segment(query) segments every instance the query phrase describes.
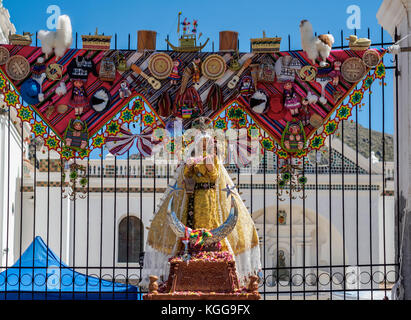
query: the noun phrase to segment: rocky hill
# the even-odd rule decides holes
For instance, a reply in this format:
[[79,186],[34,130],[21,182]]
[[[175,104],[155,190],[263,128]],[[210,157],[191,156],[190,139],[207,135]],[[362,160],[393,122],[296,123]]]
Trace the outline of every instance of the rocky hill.
[[[370,130],[358,124],[358,152],[365,157],[368,158],[370,157],[369,147],[370,135]],[[353,150],[357,150],[356,122],[344,121],[344,143],[351,147]],[[374,151],[377,158],[382,162],[383,156],[383,136],[382,132],[371,130],[371,151]],[[394,161],[394,142],[393,135],[389,134],[384,134],[385,142],[385,161]],[[342,139],[341,132],[341,124],[336,133],[338,139]]]

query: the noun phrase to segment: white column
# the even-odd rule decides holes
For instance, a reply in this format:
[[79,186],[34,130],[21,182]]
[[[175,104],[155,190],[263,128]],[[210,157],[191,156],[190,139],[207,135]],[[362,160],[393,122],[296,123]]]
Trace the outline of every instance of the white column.
[[[400,289],[398,293],[402,299],[411,299],[411,201],[409,200],[411,197],[411,148],[410,144],[411,138],[411,81],[409,80],[411,76],[411,56],[409,52],[401,52],[398,56],[399,67],[398,90],[398,101],[396,101],[396,96],[397,88],[394,77],[394,102],[398,103],[398,115],[395,109],[395,129],[398,134],[394,148],[395,159],[395,163],[399,162],[399,179],[395,174],[396,182],[396,190],[395,194],[397,203],[399,203],[399,211],[396,207],[396,215],[400,223],[400,232],[399,239],[402,239],[402,243],[399,249],[400,253],[401,273]],[[377,14],[377,18],[379,22],[391,35],[394,39],[395,30],[397,27],[397,33],[400,39],[411,33],[411,0],[384,0]],[[400,43],[401,47],[411,47],[411,36]],[[397,145],[400,151],[397,154]],[[402,230],[405,230],[402,236]]]

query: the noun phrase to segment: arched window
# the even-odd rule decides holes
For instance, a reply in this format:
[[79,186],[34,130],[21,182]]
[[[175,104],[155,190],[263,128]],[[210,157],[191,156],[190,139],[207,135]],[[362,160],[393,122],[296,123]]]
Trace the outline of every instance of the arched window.
[[141,220],[133,216],[123,218],[120,222],[118,232],[118,262],[139,262],[139,258],[140,254],[143,250],[143,244],[142,246],[143,239],[141,235],[144,229]]

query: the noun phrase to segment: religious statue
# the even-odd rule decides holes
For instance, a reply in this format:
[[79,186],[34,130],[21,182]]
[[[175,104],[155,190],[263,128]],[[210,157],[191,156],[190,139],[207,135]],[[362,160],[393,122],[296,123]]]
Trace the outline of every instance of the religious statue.
[[285,255],[283,250],[281,250],[279,251],[278,262],[278,269],[279,267],[278,274],[278,280],[281,281],[289,281],[290,276],[289,271],[286,267]]
[[[193,137],[193,141],[188,147],[184,157],[176,171],[176,181],[174,186],[169,186],[164,195],[150,226],[147,240],[141,286],[148,286],[150,275],[157,275],[164,280],[168,274],[167,260],[183,252],[187,253],[187,242],[194,250],[205,251],[222,252],[232,255],[235,262],[237,275],[241,284],[248,285],[251,276],[259,273],[261,267],[258,235],[252,219],[222,162],[221,151],[225,142],[221,138],[217,144],[212,129],[212,123],[200,117],[197,121],[197,130]],[[180,255],[185,259],[190,257]]]

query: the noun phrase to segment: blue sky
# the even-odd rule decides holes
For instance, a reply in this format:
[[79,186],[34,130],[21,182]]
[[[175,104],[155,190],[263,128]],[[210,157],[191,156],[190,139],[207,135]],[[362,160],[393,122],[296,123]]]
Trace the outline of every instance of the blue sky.
[[[376,18],[376,14],[382,1],[377,0],[317,0],[313,1],[301,0],[276,1],[264,0],[253,1],[245,0],[209,0],[205,1],[169,0],[145,1],[133,0],[39,0],[35,1],[19,0],[3,0],[3,4],[9,11],[18,33],[25,31],[35,32],[40,29],[46,29],[46,21],[48,17],[47,8],[51,5],[59,5],[62,14],[67,14],[71,17],[73,30],[80,35],[94,32],[96,27],[103,33],[113,35],[118,33],[118,48],[127,48],[128,34],[131,34],[131,48],[136,49],[137,30],[146,29],[157,31],[157,49],[166,49],[165,38],[169,35],[172,42],[177,42],[177,12],[182,11],[184,17],[199,20],[199,32],[203,32],[202,41],[210,36],[210,44],[204,49],[211,52],[213,40],[217,51],[219,30],[233,30],[239,32],[240,51],[249,51],[249,39],[261,36],[264,29],[268,36],[279,36],[283,38],[281,50],[288,50],[288,36],[291,36],[291,49],[300,49],[299,23],[303,18],[311,21],[317,33],[334,33],[337,45],[341,44],[341,29],[345,37],[354,32],[347,28],[346,22],[349,15],[346,11],[350,5],[360,6],[362,27],[358,32],[358,36],[367,36],[369,27],[371,31],[371,39],[375,42],[381,42],[381,29]],[[385,131],[392,134],[394,129],[392,98],[392,72],[388,70],[385,92]],[[372,128],[382,132],[382,117],[381,88],[377,82],[373,90],[371,121]],[[370,126],[367,100],[366,107],[359,115],[358,121],[366,127]],[[384,61],[389,65],[392,57],[388,54]],[[390,36],[384,31],[386,42],[391,40]]]

